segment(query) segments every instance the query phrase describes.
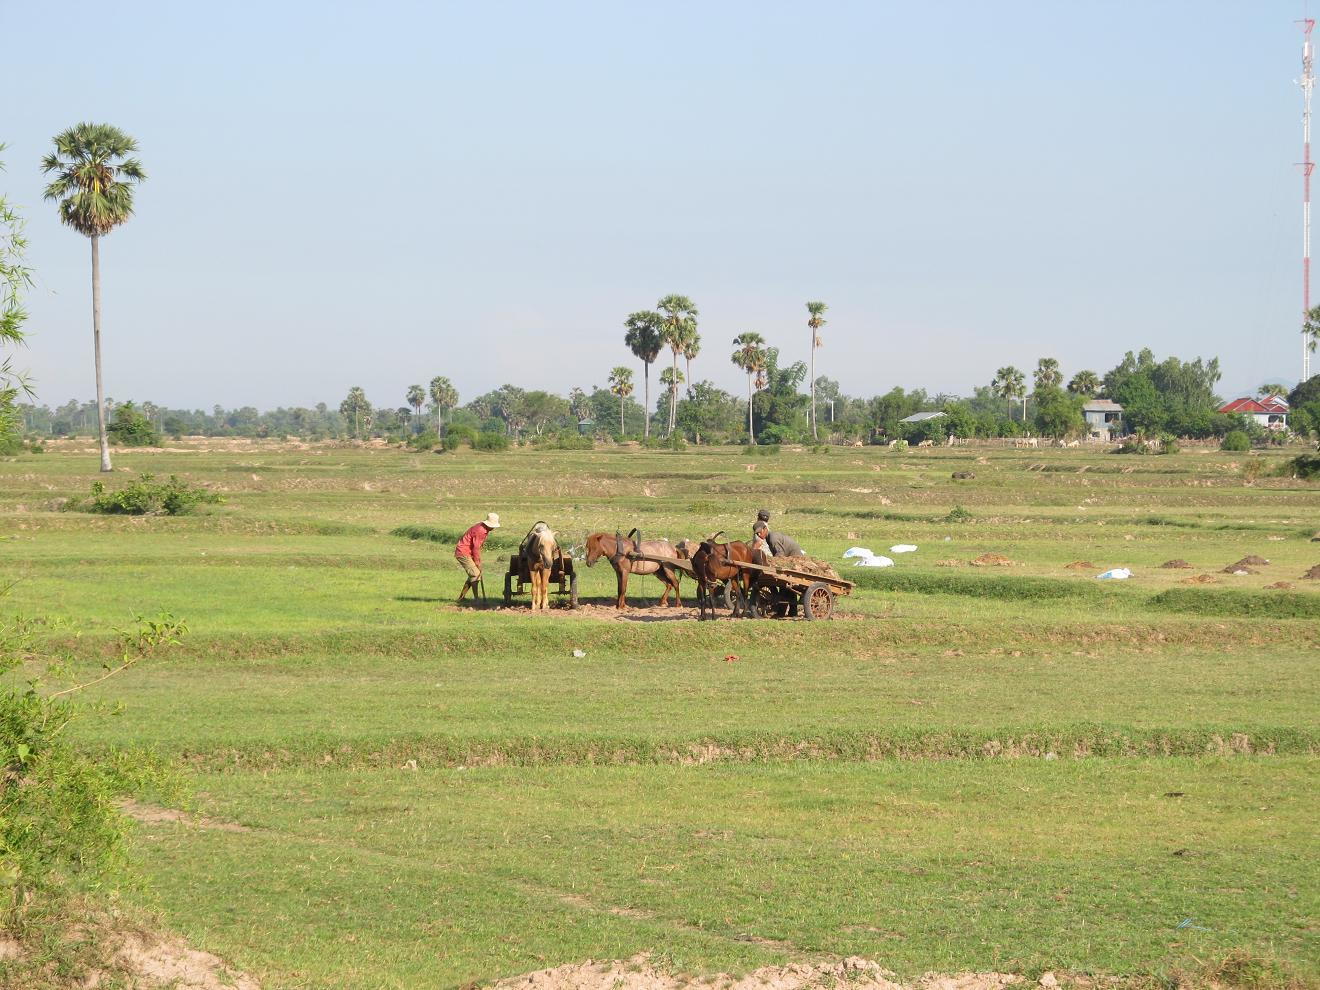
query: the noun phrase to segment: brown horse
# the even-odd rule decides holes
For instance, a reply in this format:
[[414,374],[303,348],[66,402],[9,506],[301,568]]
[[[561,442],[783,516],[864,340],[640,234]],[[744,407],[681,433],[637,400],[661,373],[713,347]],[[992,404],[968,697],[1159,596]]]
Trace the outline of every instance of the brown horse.
[[660,607],[666,605],[671,591],[674,596],[673,606],[682,606],[679,594],[679,574],[677,569],[655,561],[629,559],[626,555],[631,552],[639,552],[654,556],[678,559],[676,548],[666,540],[645,540],[640,543],[621,535],[598,532],[587,536],[585,562],[590,568],[602,557],[608,558],[617,576],[617,609],[627,608],[626,595],[629,574],[655,574],[666,586],[659,602]]
[[756,563],[756,551],[747,543],[740,541],[719,544],[714,540],[722,533],[716,533],[711,538],[704,540],[692,554],[692,563],[698,586],[699,606],[699,619],[705,619],[707,607],[711,618],[715,618],[714,587],[718,582],[727,582],[736,596],[732,616],[754,617],[751,601],[752,571],[736,566],[739,563]]
[[544,522],[538,522],[529,532],[520,549],[520,553],[524,567],[529,575],[531,584],[531,603],[532,611],[549,610],[549,582],[554,563],[559,551],[554,534]]

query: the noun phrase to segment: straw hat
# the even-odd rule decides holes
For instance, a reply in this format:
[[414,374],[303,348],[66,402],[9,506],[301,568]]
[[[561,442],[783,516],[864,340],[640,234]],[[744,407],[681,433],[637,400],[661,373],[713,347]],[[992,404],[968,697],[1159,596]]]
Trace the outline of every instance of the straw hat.
[[481,522],[490,529],[500,528],[500,524],[499,517],[497,513],[492,512]]

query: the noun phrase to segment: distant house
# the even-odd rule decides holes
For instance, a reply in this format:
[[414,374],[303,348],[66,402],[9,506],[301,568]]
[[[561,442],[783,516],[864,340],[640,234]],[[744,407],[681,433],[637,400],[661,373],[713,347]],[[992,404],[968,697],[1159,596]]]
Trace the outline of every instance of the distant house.
[[1287,417],[1289,406],[1286,400],[1278,396],[1269,396],[1259,400],[1248,397],[1238,398],[1222,406],[1218,411],[1227,414],[1237,414],[1247,416],[1259,425],[1269,430],[1282,431],[1287,429]]
[[1110,441],[1118,434],[1122,433],[1122,418],[1123,406],[1108,399],[1092,399],[1084,404],[1082,409],[1091,440]]
[[945,416],[945,412],[940,411],[932,412],[919,412],[900,420],[899,424],[912,424],[919,423],[939,418]]

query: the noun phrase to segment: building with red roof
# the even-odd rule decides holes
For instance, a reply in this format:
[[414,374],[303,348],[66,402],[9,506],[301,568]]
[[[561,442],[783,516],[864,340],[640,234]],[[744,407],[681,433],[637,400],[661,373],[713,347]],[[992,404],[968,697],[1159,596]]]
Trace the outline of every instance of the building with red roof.
[[1279,396],[1271,395],[1258,400],[1250,397],[1242,397],[1227,403],[1218,410],[1220,413],[1245,415],[1249,417],[1262,427],[1273,430],[1286,430],[1289,406],[1286,400]]

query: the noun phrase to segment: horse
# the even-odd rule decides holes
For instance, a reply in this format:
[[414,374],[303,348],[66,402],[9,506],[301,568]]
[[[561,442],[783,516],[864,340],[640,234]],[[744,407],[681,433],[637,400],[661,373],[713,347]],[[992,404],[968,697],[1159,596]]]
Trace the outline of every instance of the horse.
[[627,553],[639,552],[654,556],[679,559],[676,548],[665,540],[645,540],[638,543],[632,539],[615,534],[599,532],[588,535],[586,542],[586,565],[591,568],[601,557],[607,557],[615,571],[617,580],[617,597],[616,608],[621,610],[627,608],[626,595],[629,574],[654,574],[666,585],[658,606],[666,606],[671,590],[674,596],[673,607],[681,607],[679,584],[680,579],[677,569],[655,561],[628,559]]
[[549,610],[549,587],[550,577],[559,549],[554,534],[544,522],[538,522],[530,530],[519,551],[523,567],[530,577],[532,611]]
[[716,583],[727,582],[734,593],[735,601],[732,616],[754,617],[751,595],[753,583],[751,570],[735,566],[739,563],[756,563],[757,552],[747,542],[735,541],[721,544],[714,541],[723,533],[717,533],[702,542],[692,554],[692,563],[698,586],[699,606],[699,619],[705,619],[708,607],[712,618],[716,617],[713,592]]

